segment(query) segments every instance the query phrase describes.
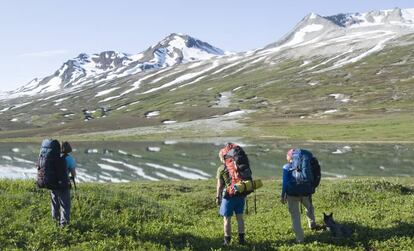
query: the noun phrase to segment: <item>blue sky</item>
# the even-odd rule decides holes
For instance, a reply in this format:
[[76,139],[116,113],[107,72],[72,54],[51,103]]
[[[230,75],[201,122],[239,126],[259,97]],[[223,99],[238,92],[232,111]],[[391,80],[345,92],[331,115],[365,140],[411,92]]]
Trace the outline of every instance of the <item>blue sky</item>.
[[96,53],[107,50],[114,50],[127,53],[139,53],[171,33],[175,32],[187,34],[200,39],[222,49],[230,51],[244,51],[262,47],[276,41],[289,31],[307,14],[314,12],[323,16],[341,13],[360,12],[395,8],[414,8],[414,2],[410,0],[353,0],[343,1],[321,0],[293,0],[287,1],[265,0],[218,0],[200,1],[178,0],[141,1],[125,0],[73,0],[69,1],[51,0],[26,1],[20,0],[7,1],[0,0],[0,40],[0,54],[3,58],[0,62],[0,91],[16,89],[36,77],[43,77],[51,74],[61,66],[63,62],[83,52]]

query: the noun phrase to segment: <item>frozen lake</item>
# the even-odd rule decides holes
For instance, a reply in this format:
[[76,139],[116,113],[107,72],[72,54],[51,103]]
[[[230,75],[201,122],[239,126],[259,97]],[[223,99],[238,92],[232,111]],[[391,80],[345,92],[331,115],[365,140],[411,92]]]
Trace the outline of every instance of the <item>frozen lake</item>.
[[[74,149],[73,155],[78,163],[78,181],[105,182],[125,182],[137,180],[155,180],[209,179],[214,178],[219,163],[218,158],[218,152],[224,142],[195,143],[189,142],[164,141],[166,142],[71,142]],[[323,177],[375,176],[379,177],[398,176],[414,176],[414,144],[353,144],[331,143],[275,142],[236,142],[243,146],[249,157],[253,171],[254,177],[271,178],[281,177],[281,168],[285,161],[286,151],[295,145],[310,150],[318,157],[322,167]],[[40,146],[40,144],[26,143],[0,143],[0,178],[6,178],[15,179],[22,178],[26,179],[35,178],[36,174],[35,163],[37,159]]]

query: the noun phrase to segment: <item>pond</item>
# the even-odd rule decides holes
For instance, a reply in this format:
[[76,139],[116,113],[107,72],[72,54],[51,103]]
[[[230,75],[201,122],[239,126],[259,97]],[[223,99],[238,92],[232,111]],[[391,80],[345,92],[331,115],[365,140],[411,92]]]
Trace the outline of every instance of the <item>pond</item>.
[[[218,152],[224,143],[223,139],[210,142],[180,142],[175,141],[153,142],[71,142],[74,149],[73,155],[78,164],[78,180],[91,182],[125,182],[139,180],[155,180],[209,179],[214,178],[219,163]],[[310,143],[281,141],[265,142],[241,142],[236,140],[245,150],[249,157],[254,177],[269,178],[281,178],[281,168],[285,162],[286,151],[295,146],[311,150],[319,159],[322,169],[323,178],[331,177],[338,178],[353,176],[377,176],[381,177],[396,176],[414,176],[414,144],[366,144],[332,143]],[[0,143],[0,178],[16,179],[21,178],[36,178],[36,173],[35,163],[39,152],[40,144],[26,143]]]

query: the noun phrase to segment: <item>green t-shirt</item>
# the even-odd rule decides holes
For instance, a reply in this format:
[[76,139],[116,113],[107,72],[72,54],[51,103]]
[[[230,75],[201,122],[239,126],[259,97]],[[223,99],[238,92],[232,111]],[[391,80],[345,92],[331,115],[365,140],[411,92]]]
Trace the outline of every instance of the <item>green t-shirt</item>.
[[224,168],[224,165],[220,165],[217,170],[217,173],[216,178],[222,180],[225,186],[226,187],[230,185],[231,183],[231,178],[227,170],[227,169]]

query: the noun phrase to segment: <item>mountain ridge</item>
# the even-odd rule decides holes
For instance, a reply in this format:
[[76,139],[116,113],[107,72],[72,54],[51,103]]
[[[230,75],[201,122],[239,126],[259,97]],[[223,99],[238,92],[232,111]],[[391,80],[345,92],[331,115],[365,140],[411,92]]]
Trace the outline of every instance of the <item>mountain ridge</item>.
[[[105,51],[89,55],[81,52],[77,57],[67,60],[54,74],[41,78],[35,78],[25,85],[7,93],[13,97],[20,95],[32,95],[60,90],[66,88],[82,85],[82,82],[97,81],[107,78],[109,74],[123,76],[153,69],[158,69],[195,61],[210,59],[214,56],[221,56],[231,54],[186,34],[171,33],[159,42],[140,53],[130,54],[113,51]],[[395,27],[401,26],[414,28],[414,8],[403,9],[395,8],[394,9],[356,13],[339,14],[330,16],[321,16],[315,13],[311,13],[306,16],[287,34],[275,42],[265,46],[262,50],[276,48],[275,50],[298,47],[313,43],[322,37],[329,37],[333,32],[335,37],[340,33],[345,33],[344,29],[369,27],[373,25],[389,25]],[[93,80],[92,78],[103,74],[107,76]]]
[[41,78],[35,78],[27,84],[9,93],[14,94],[31,95],[55,91],[61,89],[72,87],[81,84],[81,82],[102,74],[107,74],[113,70],[117,74],[121,74],[126,71],[131,71],[136,72],[167,67],[189,62],[208,59],[214,56],[221,56],[226,54],[226,52],[207,43],[187,35],[176,33],[172,33],[160,41],[143,52],[136,54],[129,54],[113,51],[105,51],[93,54],[80,53],[77,57],[67,60],[54,74]]
[[[408,21],[404,23],[383,19],[389,23],[371,25],[351,24],[352,27],[343,27],[326,18],[311,13],[301,20],[287,36],[269,46],[252,51],[230,54],[206,46],[201,42],[191,41],[181,34],[172,34],[139,54],[104,53],[91,56],[81,54],[76,62],[100,64],[92,69],[103,72],[88,78],[82,77],[76,82],[67,82],[66,88],[24,96],[17,93],[0,98],[0,130],[35,128],[39,132],[49,133],[48,128],[69,133],[87,133],[93,131],[113,131],[117,129],[139,128],[157,126],[187,130],[191,127],[198,133],[197,125],[206,124],[205,131],[224,131],[236,125],[230,121],[243,121],[253,128],[260,127],[273,119],[296,119],[300,121],[330,121],[336,118],[346,119],[361,118],[368,116],[402,116],[413,111],[412,77],[414,38],[414,26]],[[74,79],[64,73],[67,68],[63,68],[46,80],[48,85],[41,88],[63,87],[52,83],[62,76],[67,80]],[[196,46],[207,49],[196,58],[190,58]],[[392,17],[404,15],[405,11],[386,12]],[[41,79],[28,83],[33,90]],[[386,18],[380,10],[378,15]],[[77,76],[81,76],[84,71],[79,71]],[[126,55],[130,60],[121,58]]]

